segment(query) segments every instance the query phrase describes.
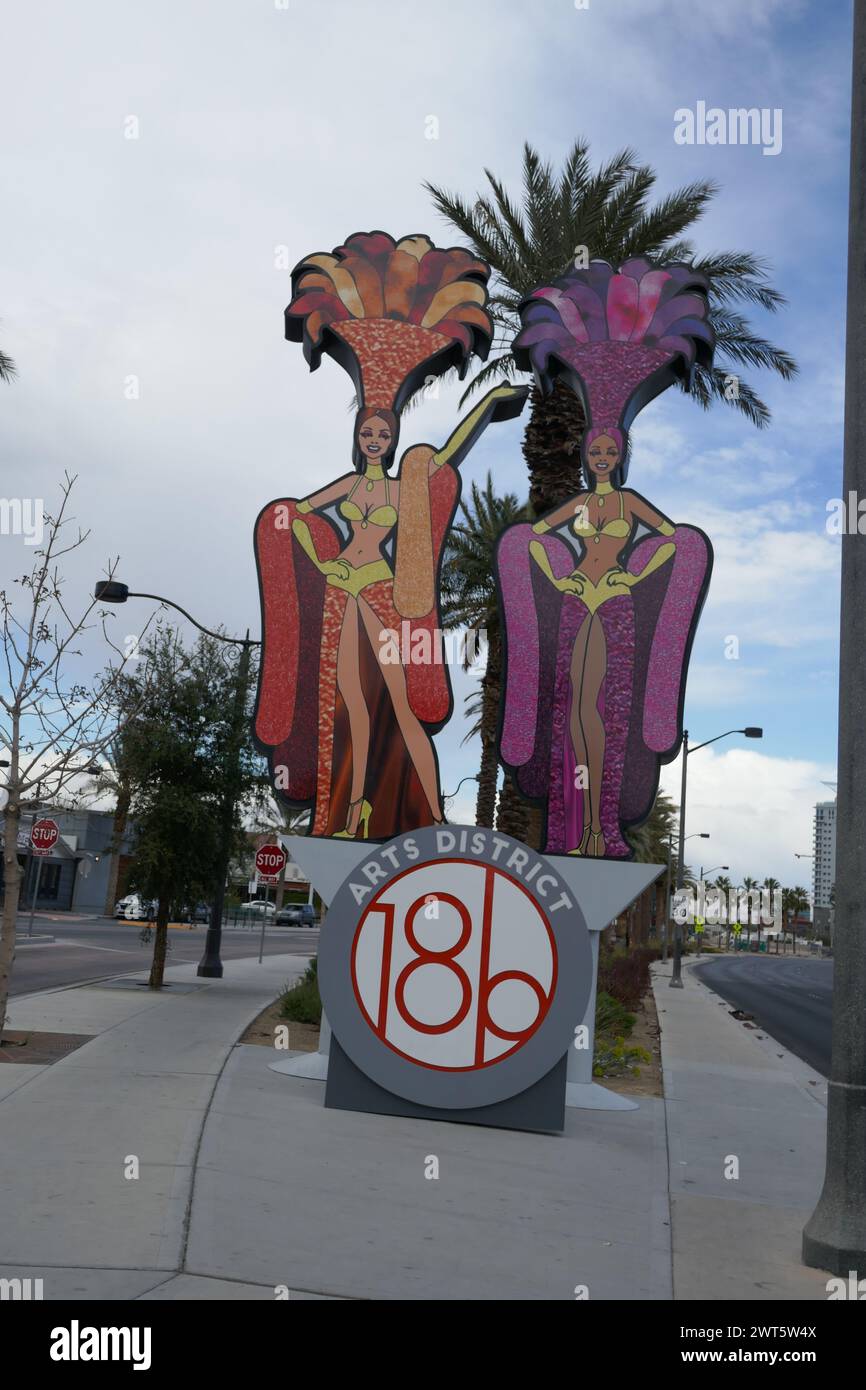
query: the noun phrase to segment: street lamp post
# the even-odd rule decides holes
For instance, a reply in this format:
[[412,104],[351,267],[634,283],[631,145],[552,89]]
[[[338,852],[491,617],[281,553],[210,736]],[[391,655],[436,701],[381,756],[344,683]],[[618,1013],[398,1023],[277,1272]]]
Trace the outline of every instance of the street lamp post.
[[[842,539],[838,761],[837,858],[831,1073],[828,1088],[826,1173],[821,1197],[803,1232],[803,1262],[839,1275],[866,1268],[866,1022],[863,1017],[866,994],[866,941],[863,888],[866,878],[866,727],[863,692],[866,687],[866,552],[855,519],[850,518]],[[855,500],[866,496],[866,183],[863,172],[866,161],[866,5],[860,0],[854,7],[847,313],[843,497]]]
[[[703,884],[705,874],[716,872],[719,870],[728,871],[730,866],[726,865],[721,865],[717,866],[711,866],[705,870],[703,866],[700,867],[700,873],[699,882]],[[697,947],[697,954],[700,954],[700,940],[698,940]]]
[[[681,980],[681,955],[682,943],[680,922],[675,921],[673,930],[674,958],[673,973],[676,978],[680,979],[679,987],[682,987]],[[667,916],[670,917],[670,882],[672,869],[673,843],[674,836],[671,830],[668,835],[669,847],[667,881],[666,890]],[[709,832],[696,832],[686,838],[710,838]],[[666,930],[663,951],[663,963],[667,961],[667,932]],[[674,977],[670,983],[674,983]]]
[[226,771],[226,785],[220,820],[220,859],[203,955],[197,969],[197,976],[220,979],[224,973],[220,956],[222,920],[227,876],[229,872],[234,811],[240,779],[241,757],[246,712],[245,707],[252,648],[261,645],[258,640],[250,638],[248,630],[244,638],[233,638],[206,628],[178,604],[161,596],[147,593],[131,592],[126,584],[114,580],[97,582],[93,595],[97,600],[114,603],[125,603],[128,598],[144,598],[174,608],[198,629],[217,640],[242,647],[234,693]]
[[[759,727],[750,726],[745,728],[727,731],[690,749],[688,741],[688,730],[684,730],[683,737],[682,766],[680,809],[680,837],[677,876],[677,889],[683,888],[686,804],[688,761],[689,755],[719,740],[735,734],[742,734],[748,738],[762,738],[763,730]],[[683,988],[679,947],[679,933],[676,931],[673,974],[670,983],[672,987]]]
[[458,784],[454,791],[450,793],[443,793],[442,796],[443,801],[450,801],[455,797],[464,783],[471,780],[478,782],[480,780],[478,774],[471,774],[463,777]]

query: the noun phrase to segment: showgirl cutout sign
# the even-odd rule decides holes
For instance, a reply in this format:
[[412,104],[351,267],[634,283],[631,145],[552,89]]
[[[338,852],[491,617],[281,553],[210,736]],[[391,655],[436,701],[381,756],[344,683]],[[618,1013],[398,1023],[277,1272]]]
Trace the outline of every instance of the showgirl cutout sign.
[[527,389],[501,385],[486,395],[441,447],[422,443],[406,450],[395,469],[402,407],[414,392],[452,367],[463,377],[472,356],[486,358],[492,335],[486,287],[490,267],[463,249],[437,249],[425,235],[395,239],[376,231],[355,234],[333,252],[309,255],[293,271],[291,302],[286,311],[286,337],[301,344],[312,371],[325,353],[349,373],[358,399],[348,471],[303,499],[286,498],[265,507],[256,524],[256,548],[263,616],[263,657],[255,720],[256,739],[269,754],[275,789],[290,804],[312,808],[312,834],[351,838],[386,838],[405,830],[444,821],[437,760],[431,736],[451,715],[452,699],[447,665],[439,659],[412,660],[418,650],[437,653],[439,566],[460,492],[459,466],[488,424],[520,413]]
[[514,342],[515,356],[547,393],[558,376],[580,396],[587,422],[581,448],[586,488],[533,524],[518,524],[505,531],[498,548],[497,567],[507,646],[505,695],[499,751],[524,797],[546,808],[546,850],[598,858],[631,858],[623,830],[647,818],[657,792],[660,765],[676,756],[682,737],[682,711],[689,653],[711,571],[712,549],[702,530],[670,520],[645,497],[625,486],[628,470],[628,431],[638,410],[698,362],[710,363],[715,339],[708,321],[707,280],[683,264],[658,269],[645,259],[633,259],[616,271],[600,260],[533,291],[521,305],[522,330]]

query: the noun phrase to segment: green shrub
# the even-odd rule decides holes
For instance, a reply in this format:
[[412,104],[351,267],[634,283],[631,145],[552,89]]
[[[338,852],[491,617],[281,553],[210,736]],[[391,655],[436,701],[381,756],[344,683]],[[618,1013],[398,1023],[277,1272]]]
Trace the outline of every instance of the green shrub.
[[661,956],[657,947],[639,947],[628,950],[612,949],[603,944],[599,959],[598,978],[598,989],[617,1000],[628,1009],[636,1009],[650,982],[649,966]]
[[623,1037],[615,1038],[597,1038],[593,1064],[593,1075],[599,1077],[614,1077],[626,1075],[640,1076],[638,1062],[647,1063],[651,1062],[651,1054],[642,1047],[627,1047]]
[[622,1003],[607,992],[600,992],[597,997],[595,1023],[596,1035],[617,1036],[628,1036],[631,1032],[637,1017],[628,1011]]
[[317,958],[313,957],[300,980],[284,991],[280,1001],[280,1016],[290,1021],[308,1023],[317,1025],[321,1023],[322,1005],[319,993],[317,974]]

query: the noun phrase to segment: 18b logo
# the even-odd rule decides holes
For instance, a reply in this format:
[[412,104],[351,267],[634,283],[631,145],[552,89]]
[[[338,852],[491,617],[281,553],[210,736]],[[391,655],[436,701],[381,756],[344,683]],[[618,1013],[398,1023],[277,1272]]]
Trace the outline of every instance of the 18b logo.
[[442,1071],[464,1071],[488,1067],[520,1049],[544,1022],[556,989],[558,958],[555,938],[536,900],[516,878],[492,864],[445,858],[404,870],[375,893],[360,917],[351,950],[352,987],[363,1017],[379,1039],[394,1052],[418,1065]]

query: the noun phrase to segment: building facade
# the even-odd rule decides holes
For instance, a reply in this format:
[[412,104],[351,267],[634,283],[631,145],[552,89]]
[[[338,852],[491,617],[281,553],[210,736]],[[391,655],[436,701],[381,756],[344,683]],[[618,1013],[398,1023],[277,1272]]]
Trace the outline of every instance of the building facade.
[[[36,910],[41,912],[64,911],[88,914],[103,914],[112,861],[113,812],[56,810],[42,809],[38,816],[49,816],[58,823],[59,837],[51,853],[45,856],[34,856],[28,851],[33,815],[22,813],[18,837],[18,859],[23,872],[19,908],[21,912],[28,911],[35,901]],[[121,861],[129,852],[125,842],[120,848]],[[0,886],[2,886],[2,862],[0,862]]]
[[814,919],[817,928],[824,933],[828,930],[832,915],[832,894],[835,882],[836,838],[836,802],[835,800],[816,804],[813,827],[813,880],[812,884]]

